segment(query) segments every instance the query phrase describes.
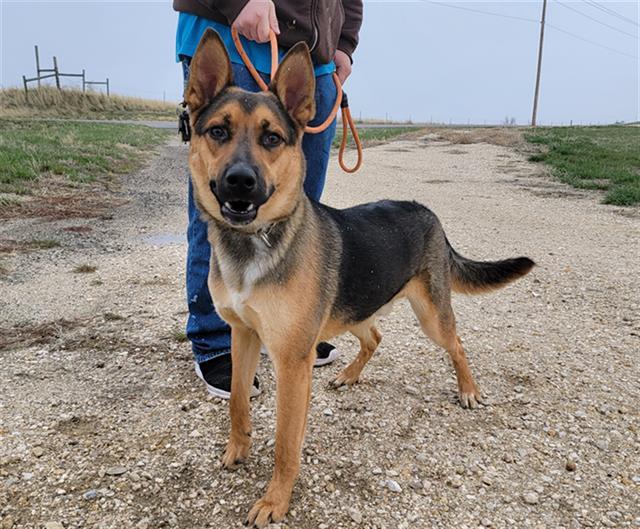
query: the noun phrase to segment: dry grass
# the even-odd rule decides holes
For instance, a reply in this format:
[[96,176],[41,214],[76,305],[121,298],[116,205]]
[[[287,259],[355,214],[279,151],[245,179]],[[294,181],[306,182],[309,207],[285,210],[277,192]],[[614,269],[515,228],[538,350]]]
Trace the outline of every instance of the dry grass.
[[18,344],[25,347],[48,344],[60,338],[67,332],[78,327],[81,323],[77,320],[73,321],[64,319],[61,319],[56,321],[39,324],[26,324],[0,329],[0,351],[6,350]]
[[[414,139],[425,133],[426,129],[420,126],[403,126],[401,127],[394,126],[390,127],[360,128],[358,132],[359,137],[364,148],[370,147],[398,140],[409,140]],[[342,129],[340,125],[336,130],[336,134],[333,141],[333,148],[339,148],[342,138]],[[355,146],[350,130],[348,136],[347,144],[350,148]]]
[[92,265],[84,264],[75,267],[73,270],[74,273],[92,273],[96,271],[97,267]]
[[114,95],[109,96],[95,92],[84,93],[76,89],[66,89],[60,90],[50,87],[43,87],[39,89],[29,90],[28,98],[23,89],[12,88],[0,90],[0,117],[7,118],[56,118],[123,119],[138,119],[175,120],[175,104],[152,100]]
[[52,239],[38,239],[19,241],[12,239],[0,239],[0,253],[11,253],[19,251],[45,250],[59,247],[62,245],[59,241]]
[[523,130],[515,127],[488,127],[486,128],[471,128],[467,129],[447,128],[439,128],[427,129],[429,133],[435,134],[438,138],[449,142],[453,144],[459,144],[463,145],[468,144],[485,143],[507,147],[522,147],[526,145],[523,135]]
[[175,342],[182,343],[186,342],[188,340],[187,336],[185,332],[182,328],[176,328],[171,331],[171,335],[170,336]]

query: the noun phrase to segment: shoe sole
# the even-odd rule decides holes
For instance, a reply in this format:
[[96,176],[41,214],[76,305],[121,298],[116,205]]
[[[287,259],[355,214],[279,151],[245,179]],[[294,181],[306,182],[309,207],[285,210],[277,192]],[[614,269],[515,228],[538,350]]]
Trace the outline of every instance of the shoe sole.
[[[212,395],[218,398],[226,400],[230,400],[230,392],[221,389],[211,385],[205,380],[202,373],[198,363],[194,363],[196,375],[204,382],[208,392]],[[255,398],[261,394],[261,390],[253,385],[252,384],[252,388],[250,398]]]

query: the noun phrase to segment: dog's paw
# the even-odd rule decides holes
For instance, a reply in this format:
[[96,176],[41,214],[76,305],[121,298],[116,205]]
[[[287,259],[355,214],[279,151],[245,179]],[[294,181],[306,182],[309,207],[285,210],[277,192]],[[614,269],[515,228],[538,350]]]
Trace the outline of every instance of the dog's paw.
[[358,382],[360,373],[350,369],[349,370],[350,366],[347,367],[341,371],[331,383],[332,388],[337,388],[344,385],[352,385]]
[[242,442],[230,439],[227,444],[222,460],[223,466],[228,469],[234,469],[238,467],[238,465],[244,462],[248,455],[250,450],[250,442]]
[[474,409],[483,403],[483,398],[480,391],[474,383],[472,386],[459,389],[459,398],[461,406],[466,409]]
[[288,510],[289,504],[289,500],[272,493],[267,493],[265,496],[256,502],[249,513],[246,524],[251,527],[256,527],[260,529],[264,528],[271,522],[279,522],[283,520]]

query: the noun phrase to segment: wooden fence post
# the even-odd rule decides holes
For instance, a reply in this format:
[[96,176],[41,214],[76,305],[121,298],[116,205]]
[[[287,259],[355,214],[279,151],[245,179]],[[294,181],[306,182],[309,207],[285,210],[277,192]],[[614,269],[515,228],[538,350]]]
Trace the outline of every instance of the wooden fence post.
[[60,90],[61,90],[59,75],[58,67],[57,63],[57,59],[54,55],[53,59],[54,65],[54,72],[56,81],[56,85],[59,91]]
[[85,70],[86,69],[83,69],[82,72],[82,90],[84,94],[86,90]]
[[26,100],[28,103],[28,86],[26,76],[23,75],[23,81],[25,93]]
[[106,91],[108,97],[110,95],[109,84],[109,78],[106,78]]
[[35,45],[35,55],[37,72],[38,81],[37,79],[38,87],[39,88],[41,87],[40,74],[40,69],[39,52],[38,47],[39,46]]

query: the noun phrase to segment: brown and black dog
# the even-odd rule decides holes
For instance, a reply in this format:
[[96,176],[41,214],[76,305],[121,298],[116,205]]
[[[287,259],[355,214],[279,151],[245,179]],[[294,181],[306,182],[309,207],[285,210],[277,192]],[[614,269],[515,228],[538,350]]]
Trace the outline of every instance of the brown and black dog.
[[475,293],[493,290],[528,273],[535,263],[526,257],[493,262],[477,262],[462,257],[451,247],[435,214],[416,202],[384,201],[338,210],[310,201],[303,192],[305,161],[301,145],[305,125],[314,115],[315,78],[308,48],[303,44],[294,45],[280,65],[267,93],[249,93],[233,86],[229,58],[220,37],[212,30],[206,31],[192,60],[190,80],[185,94],[193,131],[189,159],[197,205],[207,223],[212,250],[209,288],[218,311],[232,328],[231,432],[222,463],[232,468],[247,457],[251,445],[250,391],[263,344],[270,353],[277,381],[277,416],[274,473],[265,495],[252,507],[247,521],[259,528],[285,517],[298,471],[309,406],[313,363],[317,343],[348,331],[357,337],[362,348],[353,362],[337,375],[333,385],[354,384],[382,338],[375,326],[376,314],[399,297],[407,297],[426,335],[449,352],[456,372],[461,405],[474,408],[482,398],[471,374],[456,328],[450,300],[452,291]]

